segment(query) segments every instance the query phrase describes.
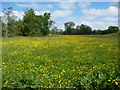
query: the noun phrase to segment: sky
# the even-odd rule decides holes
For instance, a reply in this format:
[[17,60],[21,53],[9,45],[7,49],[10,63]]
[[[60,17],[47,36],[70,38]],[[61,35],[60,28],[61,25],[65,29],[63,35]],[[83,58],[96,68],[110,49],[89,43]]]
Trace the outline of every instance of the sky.
[[72,21],[77,25],[85,24],[86,25],[90,26],[93,30],[100,29],[104,30],[108,28],[110,26],[118,26],[118,3],[116,2],[78,2],[74,1],[70,2],[56,2],[58,1],[50,2],[9,2],[5,1],[7,2],[2,2],[2,9],[5,8],[9,7],[13,7],[13,11],[18,18],[21,19],[23,18],[24,12],[26,9],[27,8],[33,8],[35,12],[36,15],[42,15],[46,12],[51,13],[51,20],[55,21],[55,25],[53,26],[57,26],[60,29],[64,29],[64,23],[67,22]]

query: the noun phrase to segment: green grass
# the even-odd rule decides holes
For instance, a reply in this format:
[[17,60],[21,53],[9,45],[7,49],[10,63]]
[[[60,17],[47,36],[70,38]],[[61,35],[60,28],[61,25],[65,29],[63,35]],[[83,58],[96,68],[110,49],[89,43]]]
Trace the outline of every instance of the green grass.
[[89,88],[93,89],[108,88],[113,88],[118,89],[119,86],[118,83],[120,80],[118,74],[118,40],[117,35],[107,35],[95,36],[93,35],[89,36],[81,35],[83,36],[75,35],[70,35],[72,36],[66,35],[59,35],[61,36],[45,37],[21,37],[7,38],[3,38],[2,59],[2,65],[3,65],[2,69],[3,81],[2,79],[3,86],[2,84],[3,87],[20,88],[24,88],[28,87],[35,88],[39,87],[44,88]]

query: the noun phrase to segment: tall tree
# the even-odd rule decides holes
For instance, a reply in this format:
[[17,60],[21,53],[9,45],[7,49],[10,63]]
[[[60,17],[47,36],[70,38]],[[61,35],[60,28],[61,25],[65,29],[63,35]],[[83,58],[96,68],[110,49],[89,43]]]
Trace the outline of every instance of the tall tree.
[[108,29],[108,33],[115,33],[119,31],[119,28],[116,26],[109,26]]
[[75,30],[75,34],[80,35],[81,33],[80,32],[81,26],[79,25],[77,25]]
[[35,36],[36,29],[35,26],[36,28],[35,18],[36,18],[34,10],[31,8],[29,9],[28,9],[24,12],[25,16],[24,14],[23,20],[24,28],[22,32],[23,36]]
[[21,20],[19,19],[16,23],[17,28],[18,32],[16,33],[18,36],[22,36],[24,31],[24,27],[23,20]]
[[92,34],[92,31],[91,27],[83,24],[81,24],[80,29],[80,33],[84,35],[91,34]]
[[64,23],[65,29],[65,33],[69,35],[72,35],[73,33],[74,28],[75,24],[74,22],[66,22],[68,23]]
[[43,18],[43,22],[42,20],[43,24],[42,27],[43,25],[43,27],[41,31],[42,35],[46,36],[46,35],[50,33],[50,29],[53,23],[53,21],[49,18],[51,18],[51,14],[49,13],[44,13]]
[[58,28],[56,26],[52,26],[54,27],[51,29],[52,34],[57,34],[58,32]]
[[2,17],[0,15],[0,38],[2,35],[2,29],[1,31],[2,27]]
[[5,35],[6,37],[10,35],[12,33],[13,34],[16,29],[15,30],[16,26],[15,27],[16,23],[15,25],[16,21],[16,17],[13,12],[12,7],[7,7],[9,8],[4,8],[3,13],[4,13],[3,20],[3,21],[5,25],[6,23],[5,28],[4,32],[5,30]]
[[50,33],[50,29],[54,22],[50,19],[51,15],[50,13],[44,13],[44,15],[36,15],[36,20],[37,24],[36,22],[38,29],[38,33],[40,33],[40,36],[45,36]]

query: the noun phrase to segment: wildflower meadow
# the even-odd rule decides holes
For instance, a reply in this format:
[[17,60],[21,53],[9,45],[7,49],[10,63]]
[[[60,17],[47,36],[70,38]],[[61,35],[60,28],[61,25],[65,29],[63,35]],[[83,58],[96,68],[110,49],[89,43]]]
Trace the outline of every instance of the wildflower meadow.
[[86,88],[96,89],[105,88],[112,88],[119,89],[120,85],[119,86],[120,79],[118,75],[119,70],[118,69],[118,39],[117,34],[112,34],[110,35],[62,35],[43,37],[19,37],[3,38],[2,43],[2,85],[3,87],[12,88],[27,88],[25,87],[37,88],[81,88],[79,89]]

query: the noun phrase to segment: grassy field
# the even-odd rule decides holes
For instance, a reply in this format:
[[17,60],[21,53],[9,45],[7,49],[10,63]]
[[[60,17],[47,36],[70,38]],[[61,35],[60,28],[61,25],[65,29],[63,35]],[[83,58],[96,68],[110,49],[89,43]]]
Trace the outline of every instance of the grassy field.
[[3,38],[2,43],[2,77],[2,81],[3,87],[14,88],[23,88],[28,87],[35,88],[39,87],[44,88],[89,88],[93,89],[106,88],[116,88],[120,87],[119,85],[120,79],[118,76],[118,39],[117,34],[113,34],[115,35],[92,36],[76,35],[64,35],[48,37],[19,37],[7,38]]

